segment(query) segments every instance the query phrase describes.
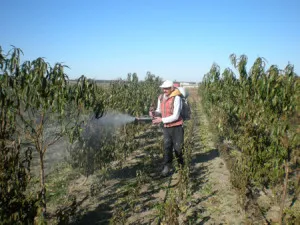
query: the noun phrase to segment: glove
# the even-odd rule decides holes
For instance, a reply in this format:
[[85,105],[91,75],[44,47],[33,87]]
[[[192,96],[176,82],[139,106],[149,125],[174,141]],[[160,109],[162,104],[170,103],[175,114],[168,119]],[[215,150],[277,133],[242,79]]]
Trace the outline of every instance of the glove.
[[152,121],[153,124],[160,124],[162,122],[162,118],[160,117],[154,117],[154,119]]

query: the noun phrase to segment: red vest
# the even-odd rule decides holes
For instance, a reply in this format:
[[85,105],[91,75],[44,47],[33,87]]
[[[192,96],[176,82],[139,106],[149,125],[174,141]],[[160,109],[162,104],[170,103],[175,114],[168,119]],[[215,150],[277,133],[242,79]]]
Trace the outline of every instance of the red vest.
[[[174,104],[174,100],[175,96],[171,97],[169,97],[166,99],[165,99],[162,94],[160,97],[160,107],[162,118],[164,118],[173,115]],[[183,124],[183,120],[181,116],[179,116],[178,120],[174,121],[170,123],[164,124],[164,127],[171,127],[178,126]]]

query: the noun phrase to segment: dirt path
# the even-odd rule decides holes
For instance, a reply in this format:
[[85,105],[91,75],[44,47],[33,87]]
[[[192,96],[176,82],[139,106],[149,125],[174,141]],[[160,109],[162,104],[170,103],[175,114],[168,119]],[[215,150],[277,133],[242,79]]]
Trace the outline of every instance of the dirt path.
[[245,216],[238,204],[238,197],[230,183],[230,174],[222,158],[220,158],[218,151],[214,146],[212,133],[209,130],[209,124],[201,106],[202,105],[198,105],[199,126],[196,126],[200,129],[196,133],[196,135],[200,135],[200,139],[201,147],[198,152],[195,152],[195,157],[198,153],[200,159],[194,166],[195,169],[199,168],[203,170],[203,186],[194,194],[195,198],[204,198],[205,200],[200,202],[198,207],[203,210],[202,215],[205,218],[198,224],[241,224],[245,223]]
[[[189,123],[189,136],[190,146],[190,166],[185,176],[180,173],[173,173],[170,177],[160,177],[162,152],[162,137],[160,128],[152,127],[143,135],[148,144],[131,155],[121,169],[116,169],[109,171],[109,177],[104,178],[100,172],[92,176],[83,184],[84,177],[75,180],[69,187],[69,193],[76,195],[77,201],[81,202],[78,212],[81,216],[74,220],[73,224],[151,224],[155,225],[164,224],[245,224],[244,215],[237,202],[237,196],[229,181],[230,175],[223,161],[219,155],[218,150],[214,148],[213,137],[209,130],[208,121],[199,103],[199,99],[194,94],[195,108],[195,119]],[[148,140],[148,132],[158,134],[154,140]]]

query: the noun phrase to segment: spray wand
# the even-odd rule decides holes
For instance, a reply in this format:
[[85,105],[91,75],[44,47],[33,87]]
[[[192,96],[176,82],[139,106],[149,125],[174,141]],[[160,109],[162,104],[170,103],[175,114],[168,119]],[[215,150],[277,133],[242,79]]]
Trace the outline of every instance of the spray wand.
[[153,118],[149,116],[144,116],[140,117],[136,117],[135,119],[135,123],[152,123],[152,120]]

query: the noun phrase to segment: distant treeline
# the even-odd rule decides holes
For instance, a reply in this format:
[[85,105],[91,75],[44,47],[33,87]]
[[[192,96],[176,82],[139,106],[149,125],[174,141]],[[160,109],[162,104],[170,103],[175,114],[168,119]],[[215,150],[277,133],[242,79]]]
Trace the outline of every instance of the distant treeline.
[[[117,80],[93,80],[97,83],[102,84],[108,84],[113,82]],[[77,83],[77,79],[72,80],[71,78],[69,81],[71,83]]]
[[[96,83],[101,84],[108,84],[116,81],[119,79],[114,79],[116,80],[94,80]],[[174,81],[174,83],[177,83],[183,85],[197,85],[197,82],[192,82]],[[76,83],[77,81],[75,78],[74,80],[70,79],[69,82],[72,83]]]

